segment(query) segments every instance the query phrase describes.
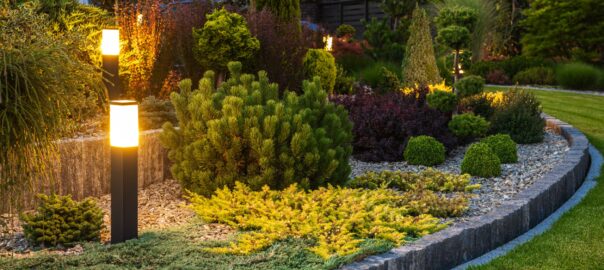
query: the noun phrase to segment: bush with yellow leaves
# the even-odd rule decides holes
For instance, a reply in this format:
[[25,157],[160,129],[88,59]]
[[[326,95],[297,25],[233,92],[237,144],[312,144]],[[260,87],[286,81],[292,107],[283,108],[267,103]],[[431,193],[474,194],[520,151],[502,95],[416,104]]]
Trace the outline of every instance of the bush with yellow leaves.
[[[404,182],[409,185],[395,185],[399,190],[389,188],[386,184],[373,185],[371,189],[327,186],[311,191],[305,191],[294,184],[282,191],[270,190],[267,186],[260,191],[254,191],[239,181],[232,190],[226,187],[218,190],[210,199],[190,192],[188,198],[191,202],[190,207],[206,222],[226,224],[244,232],[228,246],[209,249],[214,252],[237,254],[249,254],[270,246],[277,241],[290,237],[316,240],[310,250],[325,259],[353,254],[358,251],[361,243],[369,239],[379,239],[389,241],[396,245],[403,244],[406,240],[420,237],[443,229],[448,225],[435,216],[441,217],[458,215],[467,209],[469,195],[462,192],[473,188],[469,185],[469,177],[465,175],[457,177],[433,171],[426,171],[420,176],[397,172],[389,174],[385,172],[381,177],[387,182],[386,178],[405,179],[410,180],[392,180],[398,183]],[[455,191],[452,196],[444,196],[441,192]]]

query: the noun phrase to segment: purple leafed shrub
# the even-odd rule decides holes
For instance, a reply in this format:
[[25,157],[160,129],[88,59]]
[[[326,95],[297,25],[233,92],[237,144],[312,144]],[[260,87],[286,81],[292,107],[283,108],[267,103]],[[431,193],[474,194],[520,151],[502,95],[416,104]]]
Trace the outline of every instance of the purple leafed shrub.
[[444,113],[428,107],[425,103],[426,88],[417,95],[415,93],[407,95],[398,92],[381,95],[366,94],[335,96],[331,97],[332,102],[343,105],[349,112],[349,117],[353,124],[353,156],[359,160],[375,162],[382,161],[403,161],[403,152],[408,141],[412,136],[427,135],[435,138],[442,143],[449,150],[457,145],[457,139],[448,129],[447,125],[451,117],[451,113]]

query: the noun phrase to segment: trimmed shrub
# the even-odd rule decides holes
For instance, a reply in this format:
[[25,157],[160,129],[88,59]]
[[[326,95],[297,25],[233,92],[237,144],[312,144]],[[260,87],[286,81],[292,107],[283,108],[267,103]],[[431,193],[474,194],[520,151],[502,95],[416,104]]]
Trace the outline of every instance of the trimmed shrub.
[[427,103],[431,108],[436,109],[442,112],[452,112],[456,108],[458,100],[457,95],[453,93],[440,90],[436,90],[431,93],[427,95],[426,99]]
[[492,135],[485,138],[481,140],[481,143],[487,144],[491,149],[499,158],[502,163],[516,163],[518,160],[517,149],[517,145],[508,134],[497,134],[496,135]]
[[466,97],[471,96],[482,93],[484,89],[485,80],[479,76],[472,75],[464,77],[455,83],[455,90],[459,97]]
[[501,162],[497,155],[495,154],[487,144],[483,143],[475,143],[470,146],[465,155],[461,165],[461,169],[462,173],[467,173],[472,175],[486,178],[499,176],[501,173]]
[[546,67],[534,67],[522,71],[516,74],[513,78],[513,82],[524,85],[554,85],[556,82],[554,71],[552,68]]
[[322,49],[309,49],[304,58],[303,62],[305,78],[310,79],[314,78],[316,76],[320,77],[321,81],[321,84],[326,91],[331,94],[334,88],[337,74],[337,68],[335,62],[335,58],[328,52]]
[[353,123],[353,130],[354,138],[353,142],[354,156],[360,160],[373,162],[386,161],[398,161],[402,160],[405,146],[408,140],[414,136],[425,135],[433,137],[442,143],[449,150],[457,145],[457,140],[447,127],[450,117],[450,113],[444,113],[429,107],[425,104],[425,98],[428,88],[422,88],[410,94],[404,94],[398,92],[379,95],[363,93],[353,96],[336,96],[330,98],[335,102],[343,105],[348,109],[350,119]]
[[563,64],[558,67],[556,71],[556,79],[558,84],[567,89],[580,90],[592,90],[597,88],[600,77],[601,71],[595,67],[587,64],[577,62],[575,63]]
[[476,138],[484,136],[488,132],[489,128],[489,122],[484,118],[480,116],[477,116],[472,113],[466,113],[462,114],[453,116],[452,120],[448,124],[449,129],[458,137],[465,140]]
[[348,161],[351,152],[352,128],[345,109],[328,102],[326,93],[320,86],[320,80],[306,81],[303,86],[304,92],[301,96],[289,91],[280,99],[277,84],[270,84],[265,72],[259,72],[257,82],[252,74],[241,74],[242,63],[230,62],[231,77],[217,88],[214,85],[214,72],[208,72],[200,82],[197,90],[191,91],[191,80],[183,80],[180,93],[173,93],[172,98],[179,124],[179,130],[169,123],[165,125],[160,139],[169,151],[169,158],[173,162],[172,173],[182,184],[184,188],[205,196],[210,196],[217,189],[234,186],[236,181],[241,181],[257,191],[265,185],[274,189],[283,189],[295,183],[306,189],[330,184],[340,184],[346,181],[351,170]]
[[339,38],[344,38],[346,37],[351,38],[355,36],[356,34],[356,30],[352,25],[346,24],[342,24],[336,28],[336,36]]
[[445,161],[445,148],[442,144],[432,137],[423,135],[416,137],[412,137],[407,144],[404,153],[404,158],[409,164],[416,165],[432,166],[440,164]]
[[541,116],[542,111],[540,103],[532,93],[524,91],[512,90],[504,94],[502,102],[497,108],[491,120],[491,133],[496,134],[500,133],[505,134],[509,134],[514,141],[521,144],[536,143],[543,141],[544,135],[545,120]]
[[21,216],[23,229],[25,237],[34,245],[42,245],[47,247],[60,245],[67,246],[72,246],[75,242],[98,240],[100,239],[100,234],[103,224],[103,212],[92,199],[87,199],[80,202],[74,202],[70,196],[61,196],[54,194],[48,196],[40,193],[38,197],[40,204],[35,213],[26,213]]

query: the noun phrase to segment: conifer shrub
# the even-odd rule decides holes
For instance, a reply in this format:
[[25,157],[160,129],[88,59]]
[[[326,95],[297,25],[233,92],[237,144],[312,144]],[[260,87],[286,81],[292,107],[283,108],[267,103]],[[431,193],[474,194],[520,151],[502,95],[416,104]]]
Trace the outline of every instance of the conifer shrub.
[[487,144],[491,149],[499,158],[502,163],[516,163],[518,160],[517,149],[517,145],[508,134],[496,134],[496,135],[492,135],[481,140],[481,143]]
[[201,195],[210,196],[215,190],[226,186],[232,188],[236,181],[241,181],[256,191],[266,185],[274,189],[283,189],[297,182],[301,188],[315,188],[328,184],[339,184],[345,182],[351,170],[348,161],[352,148],[351,124],[345,109],[329,102],[318,77],[311,81],[305,81],[303,86],[304,94],[298,95],[289,91],[280,99],[277,84],[271,84],[265,72],[259,72],[257,81],[251,74],[241,74],[242,65],[238,62],[229,63],[231,77],[217,88],[214,84],[214,72],[206,72],[197,90],[191,91],[192,82],[186,79],[180,84],[181,92],[172,94],[172,101],[176,110],[179,129],[175,129],[171,123],[166,124],[161,135],[162,142],[169,150],[169,157],[173,163],[172,174],[182,183],[183,187]]
[[413,12],[411,24],[409,29],[410,35],[406,45],[405,56],[403,63],[403,69],[402,73],[406,86],[436,84],[442,81],[436,62],[432,37],[430,31],[430,19],[423,9],[417,6]]
[[501,173],[501,162],[499,158],[491,148],[485,143],[475,143],[470,146],[465,155],[461,165],[461,169],[462,173],[467,173],[474,176],[484,177],[486,178],[499,176]]
[[501,103],[503,99],[503,92],[484,92],[483,94],[477,95],[472,96],[461,99],[457,108],[459,113],[473,113],[486,119],[490,119],[494,113],[496,109]]
[[169,122],[176,125],[177,120],[173,105],[170,101],[158,99],[153,96],[149,96],[142,101],[139,107],[139,113],[140,129],[145,130],[158,129],[162,127],[164,123]]
[[370,171],[352,179],[347,183],[346,187],[356,188],[377,189],[382,187],[393,188],[402,191],[425,189],[437,192],[470,192],[480,187],[480,185],[470,183],[470,175],[466,174],[461,175],[442,172],[433,168],[429,168],[419,173],[398,171],[384,171],[378,172]]
[[325,50],[321,49],[309,49],[304,58],[303,62],[305,78],[310,79],[314,78],[316,76],[320,77],[322,85],[327,92],[331,94],[333,91],[335,85],[337,73],[337,69],[334,56]]
[[518,90],[512,90],[505,93],[501,102],[491,119],[491,133],[496,134],[508,134],[515,142],[520,144],[537,143],[543,141],[544,135],[545,120],[541,116],[542,111],[540,103],[532,93]]
[[342,24],[336,28],[336,36],[339,38],[344,38],[348,37],[349,38],[354,37],[356,33],[356,29],[351,25],[347,24]]
[[455,88],[457,93],[461,98],[476,95],[482,93],[484,89],[485,80],[479,76],[472,75],[464,77],[455,83]]
[[457,145],[457,140],[447,127],[451,115],[431,108],[425,104],[425,98],[429,88],[425,87],[408,94],[397,92],[380,95],[365,93],[361,93],[354,96],[338,96],[330,97],[335,103],[343,105],[348,109],[350,119],[353,123],[353,156],[360,160],[372,162],[387,161],[402,161],[404,148],[410,138],[414,136],[427,135],[435,138],[445,146],[448,151]]
[[465,114],[455,115],[448,125],[449,129],[458,137],[465,140],[469,140],[474,138],[483,137],[488,132],[490,123],[487,120],[480,116],[475,115],[472,113],[463,113]]
[[458,101],[457,95],[453,93],[440,90],[437,90],[427,95],[426,99],[427,103],[431,108],[436,109],[442,112],[452,112],[456,108]]
[[442,144],[432,137],[423,135],[422,136],[412,137],[407,144],[404,153],[404,158],[409,164],[416,165],[432,166],[440,164],[445,161],[445,148]]
[[381,93],[385,93],[397,91],[401,88],[401,83],[397,75],[387,68],[388,67],[383,66],[381,70],[381,76],[378,78],[376,90]]
[[21,216],[23,229],[25,237],[33,244],[37,246],[42,245],[47,247],[60,245],[65,246],[70,246],[77,242],[86,241],[99,240],[101,231],[103,224],[103,212],[92,199],[87,199],[80,202],[74,202],[70,196],[61,196],[54,194],[48,196],[43,194],[39,194],[40,205],[34,213],[26,213]]

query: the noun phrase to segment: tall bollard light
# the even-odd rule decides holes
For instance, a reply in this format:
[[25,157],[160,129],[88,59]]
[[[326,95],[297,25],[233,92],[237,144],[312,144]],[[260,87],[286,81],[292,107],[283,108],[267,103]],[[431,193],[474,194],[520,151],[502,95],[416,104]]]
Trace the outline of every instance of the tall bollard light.
[[138,105],[136,101],[130,100],[117,100],[110,102],[110,134],[111,156],[111,243],[119,243],[138,237],[138,193],[138,149],[139,139],[138,116]]

